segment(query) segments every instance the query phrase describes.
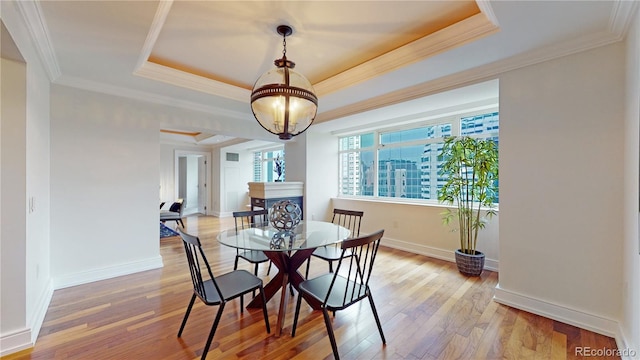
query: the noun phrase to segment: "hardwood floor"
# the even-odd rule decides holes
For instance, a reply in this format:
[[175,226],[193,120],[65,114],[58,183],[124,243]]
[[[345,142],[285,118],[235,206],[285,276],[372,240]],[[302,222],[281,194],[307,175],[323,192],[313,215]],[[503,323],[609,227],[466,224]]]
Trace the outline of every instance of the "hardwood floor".
[[[341,357],[349,359],[577,359],[576,348],[616,349],[614,339],[495,303],[492,299],[498,279],[498,273],[486,271],[479,278],[468,278],[458,273],[455,264],[388,248],[381,247],[371,283],[373,294],[388,344],[382,345],[367,301],[336,313],[333,323]],[[35,347],[1,359],[194,359],[200,357],[216,310],[197,301],[180,339],[176,335],[193,290],[180,237],[161,239],[163,268],[55,291]],[[321,313],[303,305],[295,338],[290,337],[295,301],[289,298],[284,331],[280,338],[266,332],[261,310],[245,310],[241,315],[238,300],[227,304],[207,359],[332,359],[332,352]],[[200,236],[214,272],[226,272],[233,268],[235,250],[218,245],[215,236],[220,229],[233,227],[233,220],[192,216],[185,220],[187,232]],[[274,328],[280,294],[268,303],[270,323]],[[328,271],[327,263],[312,260],[311,276]],[[261,264],[259,275],[266,279],[267,264]],[[242,261],[240,267],[251,271],[251,265]]]

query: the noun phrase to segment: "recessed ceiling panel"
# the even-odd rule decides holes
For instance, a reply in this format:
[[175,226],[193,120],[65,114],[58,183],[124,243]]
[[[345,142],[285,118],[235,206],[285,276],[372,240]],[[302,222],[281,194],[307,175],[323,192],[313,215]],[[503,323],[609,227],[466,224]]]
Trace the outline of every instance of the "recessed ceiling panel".
[[172,5],[149,57],[149,61],[250,90],[257,78],[273,66],[273,61],[282,56],[282,39],[275,31],[276,25],[285,24],[293,26],[294,32],[287,40],[287,57],[298,65],[296,69],[310,79],[314,84],[332,77],[340,73],[479,13],[479,9],[475,1],[248,1],[208,1],[190,2],[176,1]]

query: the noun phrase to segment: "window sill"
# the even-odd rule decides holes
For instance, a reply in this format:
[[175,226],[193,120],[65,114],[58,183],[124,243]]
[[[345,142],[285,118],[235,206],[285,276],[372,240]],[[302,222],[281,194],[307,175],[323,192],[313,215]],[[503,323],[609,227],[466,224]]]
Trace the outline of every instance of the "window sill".
[[[357,201],[362,202],[377,203],[388,204],[405,205],[425,207],[449,208],[453,209],[457,207],[450,205],[442,204],[435,201],[427,200],[408,199],[398,200],[398,198],[365,197],[345,196],[341,196],[339,197],[335,197],[335,199],[342,200]],[[493,209],[497,214],[499,211],[499,204]],[[484,207],[480,210],[487,210],[489,209]]]

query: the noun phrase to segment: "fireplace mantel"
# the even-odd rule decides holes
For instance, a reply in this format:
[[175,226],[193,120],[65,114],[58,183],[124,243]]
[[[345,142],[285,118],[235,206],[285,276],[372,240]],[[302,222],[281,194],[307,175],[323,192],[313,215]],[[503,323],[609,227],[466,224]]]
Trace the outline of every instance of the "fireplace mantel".
[[295,182],[249,182],[249,195],[251,199],[251,210],[257,208],[268,209],[276,202],[282,200],[289,200],[297,204],[303,211],[303,182]]

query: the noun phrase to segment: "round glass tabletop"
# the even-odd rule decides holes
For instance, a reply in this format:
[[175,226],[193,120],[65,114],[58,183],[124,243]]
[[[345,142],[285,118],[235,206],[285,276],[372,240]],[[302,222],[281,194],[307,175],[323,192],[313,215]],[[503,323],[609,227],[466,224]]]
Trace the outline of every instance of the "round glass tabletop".
[[350,234],[350,230],[330,222],[316,221],[302,221],[290,231],[281,231],[270,226],[266,227],[248,228],[236,230],[232,229],[221,231],[217,238],[221,244],[236,248],[248,250],[273,251],[288,251],[315,248],[338,243],[347,238]]

